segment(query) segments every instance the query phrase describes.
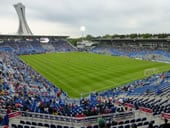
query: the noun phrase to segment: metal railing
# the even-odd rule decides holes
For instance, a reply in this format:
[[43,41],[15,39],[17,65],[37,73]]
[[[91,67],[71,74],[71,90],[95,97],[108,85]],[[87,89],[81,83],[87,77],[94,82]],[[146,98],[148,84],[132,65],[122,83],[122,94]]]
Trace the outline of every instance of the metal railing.
[[[46,114],[30,112],[22,111],[18,111],[21,115],[16,117],[16,119],[14,118],[10,119],[10,121],[18,119],[18,120],[22,120],[38,122],[53,123],[62,124],[70,126],[85,126],[91,124],[96,124],[98,119],[99,118],[101,117],[105,119],[105,120],[109,119],[118,121],[127,119],[136,117],[133,111],[127,112],[116,113],[104,114],[97,115],[93,116],[81,117],[74,117],[66,116],[56,115]],[[4,109],[0,109],[0,112],[4,111],[5,112],[7,111]]]

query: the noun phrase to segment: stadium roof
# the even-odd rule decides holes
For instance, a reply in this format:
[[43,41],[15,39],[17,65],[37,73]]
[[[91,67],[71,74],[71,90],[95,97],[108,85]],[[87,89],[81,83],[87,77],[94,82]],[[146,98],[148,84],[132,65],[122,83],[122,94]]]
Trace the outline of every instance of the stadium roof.
[[12,35],[4,34],[0,34],[0,39],[33,39],[42,38],[57,39],[65,39],[69,37],[70,36],[64,36],[50,35]]

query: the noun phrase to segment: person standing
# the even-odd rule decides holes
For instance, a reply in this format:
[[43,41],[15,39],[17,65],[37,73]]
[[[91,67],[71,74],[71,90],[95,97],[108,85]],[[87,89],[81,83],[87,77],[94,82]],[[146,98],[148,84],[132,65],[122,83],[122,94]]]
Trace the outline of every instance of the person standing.
[[9,113],[11,113],[11,111],[9,107],[8,108],[6,112],[6,114],[3,119],[1,123],[1,126],[3,126],[3,128],[8,128],[9,124]]
[[99,119],[98,117],[98,122],[99,128],[105,128],[106,124],[105,120],[101,117]]
[[164,122],[163,126],[162,124],[160,128],[170,128],[170,122],[169,124],[167,119],[164,119],[165,124]]

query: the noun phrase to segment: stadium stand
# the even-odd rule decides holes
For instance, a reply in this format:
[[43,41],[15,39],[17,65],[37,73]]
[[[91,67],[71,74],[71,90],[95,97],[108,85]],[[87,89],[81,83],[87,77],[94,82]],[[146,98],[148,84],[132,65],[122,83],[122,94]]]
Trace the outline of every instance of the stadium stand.
[[49,52],[62,52],[73,51],[76,49],[73,47],[64,40],[51,40],[47,43],[41,43],[40,41],[36,40],[29,40],[31,41],[20,40],[16,41],[12,40],[8,40],[10,41],[5,41],[0,44],[1,48],[0,50],[3,51],[15,52],[17,55],[24,54],[33,54]]
[[[30,54],[52,52],[66,52],[77,50],[64,40],[50,40],[47,44],[43,44],[36,40],[28,41],[11,41],[5,41],[0,44],[0,112],[1,116],[0,121],[3,121],[2,117],[9,116],[10,121],[9,126],[13,128],[74,128],[78,127],[85,128],[98,128],[98,119],[100,118],[104,119],[104,123],[109,127],[114,128],[146,127],[151,123],[155,128],[163,126],[163,122],[160,118],[165,118],[169,120],[170,112],[170,71],[165,72],[160,74],[156,74],[142,80],[138,80],[130,83],[118,88],[114,88],[105,91],[92,93],[87,97],[79,99],[78,102],[74,102],[75,100],[68,97],[67,93],[58,88],[19,59],[16,55],[25,54]],[[121,56],[126,56],[136,58],[146,59],[159,61],[170,62],[170,53],[166,51],[160,50],[143,49],[139,48],[134,49],[116,48],[109,45],[100,45],[91,50],[91,52]]]

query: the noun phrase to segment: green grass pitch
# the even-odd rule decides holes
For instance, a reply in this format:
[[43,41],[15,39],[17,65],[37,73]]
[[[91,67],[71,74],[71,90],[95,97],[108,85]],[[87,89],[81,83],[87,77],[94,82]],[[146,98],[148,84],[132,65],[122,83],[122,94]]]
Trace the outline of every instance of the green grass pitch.
[[20,56],[21,59],[42,75],[57,86],[57,87],[61,88],[66,92],[67,92],[70,97],[80,97],[81,95],[88,94],[94,91],[100,91],[120,86],[129,82],[146,77],[144,74],[145,70],[152,69],[152,68],[156,69],[157,73],[160,72],[166,71],[170,69],[170,65],[169,64],[147,61],[137,60],[124,57],[111,56],[107,55],[101,55],[92,53],[72,52],[67,53],[50,53],[46,54],[28,55]]

